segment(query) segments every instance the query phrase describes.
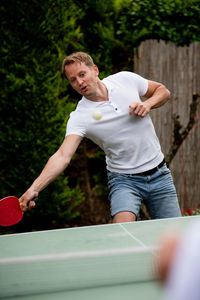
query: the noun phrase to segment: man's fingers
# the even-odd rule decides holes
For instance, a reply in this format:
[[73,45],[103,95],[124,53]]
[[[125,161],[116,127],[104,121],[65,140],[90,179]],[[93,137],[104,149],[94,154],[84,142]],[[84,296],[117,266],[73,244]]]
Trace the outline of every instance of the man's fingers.
[[143,107],[140,105],[138,105],[135,109],[134,111],[135,115],[142,116],[142,114],[143,114],[145,110],[144,107]]
[[134,111],[137,105],[137,104],[138,103],[134,102],[130,104],[129,109],[129,113],[131,116]]
[[144,117],[148,114],[150,109],[148,105],[146,103],[142,102],[133,102],[129,107],[129,114],[132,115],[134,111],[134,114],[140,117]]
[[22,195],[19,199],[20,206],[23,212],[25,212],[28,208],[25,200],[23,196]]
[[144,117],[147,113],[146,108],[141,106],[140,108],[139,106],[137,110],[135,110],[135,114],[141,117]]
[[24,212],[33,208],[34,206],[35,208],[36,203],[35,205],[35,201],[28,201],[26,202],[24,201],[20,203],[21,208],[23,212]]
[[29,201],[27,205],[28,207],[28,209],[30,209],[36,206],[36,205],[35,201]]
[[25,196],[26,193],[19,198],[20,206],[23,212],[28,211],[26,210],[32,209],[36,205],[35,201],[31,200],[34,198],[31,194],[31,197]]

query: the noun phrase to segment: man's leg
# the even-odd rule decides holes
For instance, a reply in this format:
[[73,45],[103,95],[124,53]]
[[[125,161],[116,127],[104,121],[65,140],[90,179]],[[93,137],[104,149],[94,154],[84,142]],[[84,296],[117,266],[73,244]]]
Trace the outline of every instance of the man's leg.
[[113,218],[113,223],[117,223],[132,222],[136,221],[136,217],[134,213],[126,211],[122,211],[124,212],[120,212],[116,214]]
[[131,176],[123,174],[114,173],[108,172],[108,186],[110,190],[109,196],[111,212],[111,216],[113,217],[113,223],[130,222],[136,221],[136,216],[138,215],[140,208],[142,199],[140,194],[136,187],[133,184]]
[[147,181],[150,192],[148,201],[146,203],[149,209],[150,215],[153,219],[165,218],[180,217],[181,213],[179,205],[175,187],[173,181],[170,170],[168,169],[166,165],[165,165],[154,174],[148,178],[147,177]]

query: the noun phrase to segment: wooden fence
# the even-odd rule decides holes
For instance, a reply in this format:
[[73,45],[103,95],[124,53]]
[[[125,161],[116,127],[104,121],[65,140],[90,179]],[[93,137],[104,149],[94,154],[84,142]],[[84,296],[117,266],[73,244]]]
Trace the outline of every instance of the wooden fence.
[[172,43],[165,43],[164,41],[148,40],[141,44],[134,55],[134,72],[135,72],[148,79],[164,83],[171,93],[171,98],[169,102],[159,109],[152,110],[151,114],[157,134],[160,140],[163,152],[167,158],[171,157],[170,168],[172,172],[178,195],[181,207],[183,209],[200,207],[200,113],[200,43],[194,43],[187,47],[178,47]]

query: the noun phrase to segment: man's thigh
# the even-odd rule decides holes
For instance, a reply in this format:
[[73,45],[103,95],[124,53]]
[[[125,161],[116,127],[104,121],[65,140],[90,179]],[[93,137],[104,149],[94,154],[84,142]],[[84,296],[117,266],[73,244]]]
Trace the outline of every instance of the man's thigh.
[[136,218],[138,216],[141,205],[142,199],[140,194],[136,187],[135,188],[132,179],[127,176],[124,174],[115,173],[111,172],[108,172],[108,185],[110,192],[109,191],[109,196],[111,212],[111,216],[113,216],[119,213],[124,211],[131,212],[136,215]]
[[170,170],[168,169],[166,165],[165,165],[159,170],[158,170],[149,183],[149,196],[146,202],[150,215],[152,219],[165,218],[176,217],[180,217],[181,213],[178,200],[176,191]]

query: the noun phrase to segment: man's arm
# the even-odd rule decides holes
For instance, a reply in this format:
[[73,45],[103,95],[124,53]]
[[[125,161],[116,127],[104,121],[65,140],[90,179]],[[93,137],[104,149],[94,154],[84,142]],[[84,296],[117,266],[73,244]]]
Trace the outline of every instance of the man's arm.
[[73,155],[74,154],[82,139],[83,138],[77,135],[68,135],[64,140],[62,144],[58,150],[50,157],[47,163],[39,176],[33,183],[30,187],[19,199],[22,204],[22,207],[23,211],[27,211],[27,202],[30,201],[29,205],[29,209],[30,208],[35,206],[35,202],[31,200],[35,197],[37,197],[40,191],[41,191],[50,183],[60,175],[60,174],[69,164]]
[[148,89],[145,95],[143,96],[148,99],[142,102],[132,102],[129,107],[129,114],[132,115],[133,113],[141,117],[145,117],[149,112],[152,109],[157,108],[161,106],[168,100],[170,96],[170,92],[169,91],[163,84],[153,81],[148,81]]

